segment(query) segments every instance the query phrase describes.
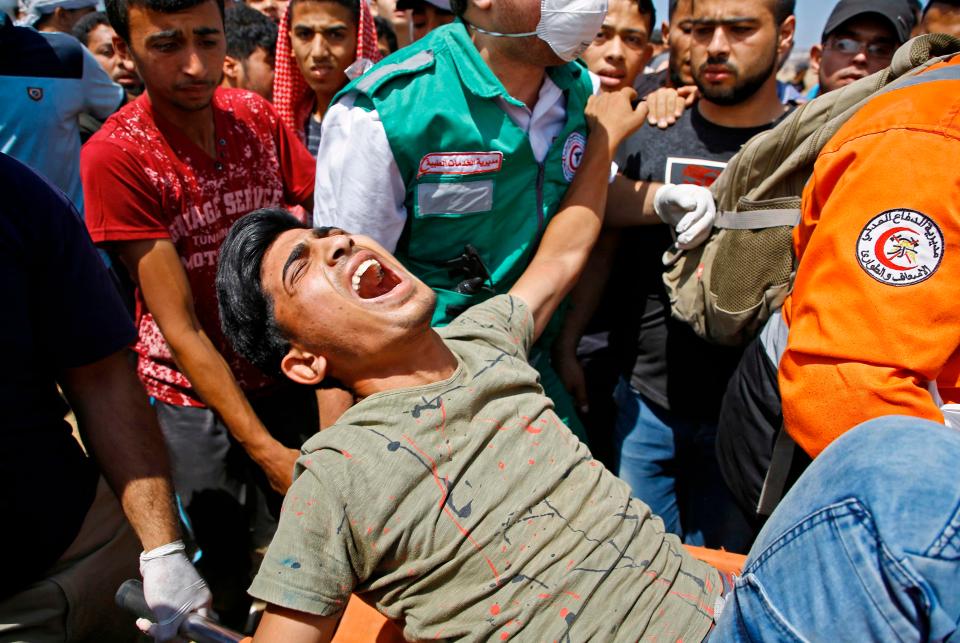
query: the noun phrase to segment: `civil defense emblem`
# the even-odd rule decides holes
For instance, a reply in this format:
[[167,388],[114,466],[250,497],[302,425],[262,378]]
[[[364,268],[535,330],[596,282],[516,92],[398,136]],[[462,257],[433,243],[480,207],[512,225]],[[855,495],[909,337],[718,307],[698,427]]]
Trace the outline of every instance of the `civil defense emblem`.
[[862,269],[873,278],[881,283],[894,286],[907,286],[919,283],[931,277],[940,266],[944,252],[944,239],[942,231],[933,219],[917,211],[905,209],[887,210],[876,216],[865,225],[857,240],[857,259]]
[[39,102],[43,97],[44,93],[43,88],[37,87],[27,87],[26,91],[29,98],[35,102]]
[[581,165],[586,143],[586,139],[583,134],[576,132],[572,132],[568,137],[564,145],[562,156],[562,166],[564,177],[567,182],[571,182],[580,166]]

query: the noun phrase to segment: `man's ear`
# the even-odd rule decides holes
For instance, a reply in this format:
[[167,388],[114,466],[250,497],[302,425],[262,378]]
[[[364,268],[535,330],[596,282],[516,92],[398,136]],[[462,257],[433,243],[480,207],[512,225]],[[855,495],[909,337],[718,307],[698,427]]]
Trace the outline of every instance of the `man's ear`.
[[490,10],[493,4],[493,0],[467,0],[467,9],[465,13],[469,12],[471,7],[475,7],[479,10],[485,12]]
[[811,47],[809,55],[810,57],[810,69],[815,73],[819,74],[823,49],[822,44],[816,44]]
[[791,15],[784,20],[780,27],[779,34],[779,48],[780,60],[783,61],[793,47],[796,28],[796,20],[795,16]]
[[231,87],[238,87],[238,80],[241,68],[241,62],[231,56],[226,55],[224,59],[223,68],[223,74],[225,82]]
[[67,10],[62,7],[57,7],[50,16],[50,23],[56,25],[58,29],[62,26],[68,24],[68,19]]
[[640,69],[639,74],[641,76],[644,72],[644,68],[648,65],[650,61],[653,57],[654,47],[653,43],[648,41],[644,48],[642,56],[642,63],[644,67]]
[[281,362],[281,372],[289,379],[299,384],[314,386],[318,384],[327,376],[327,360],[323,356],[314,354],[297,348],[291,347]]

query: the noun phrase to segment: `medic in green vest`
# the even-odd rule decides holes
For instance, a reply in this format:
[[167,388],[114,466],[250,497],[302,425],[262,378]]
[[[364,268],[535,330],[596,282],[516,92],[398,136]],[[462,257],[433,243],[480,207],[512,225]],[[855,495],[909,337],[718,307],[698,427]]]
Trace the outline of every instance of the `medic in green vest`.
[[[371,210],[335,191],[324,191],[325,163],[339,164],[338,152],[370,159],[374,169],[385,153],[392,155],[391,180],[381,176],[377,181],[402,183],[402,194],[394,190],[403,219],[395,253],[405,266],[437,292],[438,300],[433,324],[443,325],[471,306],[510,289],[528,266],[548,221],[555,214],[579,166],[588,134],[583,111],[595,88],[585,67],[574,61],[598,32],[606,11],[606,0],[513,0],[508,7],[497,0],[455,0],[450,4],[461,18],[394,54],[346,87],[336,99],[376,117],[389,149],[364,149],[369,137],[337,123],[331,136],[350,137],[361,149],[330,143],[328,156],[321,141],[315,221],[378,237],[368,227],[368,214],[351,208]],[[541,382],[560,415],[583,440],[584,435],[568,395],[549,363],[549,350],[532,352],[531,361],[541,372]],[[363,169],[340,180],[362,182]],[[553,338],[548,334],[539,346],[547,350]],[[377,239],[389,248],[393,239]]]

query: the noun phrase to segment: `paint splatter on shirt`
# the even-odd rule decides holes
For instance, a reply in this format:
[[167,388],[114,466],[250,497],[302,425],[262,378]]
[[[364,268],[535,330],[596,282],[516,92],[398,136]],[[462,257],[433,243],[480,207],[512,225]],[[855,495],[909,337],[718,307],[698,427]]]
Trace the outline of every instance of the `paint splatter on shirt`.
[[532,338],[532,317],[522,300],[503,295],[471,308],[440,332],[460,363],[452,378],[426,386],[395,390],[370,396],[345,413],[337,425],[318,434],[304,445],[295,481],[285,500],[279,528],[250,593],[266,601],[309,613],[332,614],[343,608],[351,592],[362,594],[382,612],[402,625],[407,639],[587,641],[701,640],[711,627],[714,602],[722,589],[718,572],[691,558],[642,502],[629,497],[629,487],[606,470],[559,420],[526,359]]
[[[314,160],[295,136],[281,123],[269,103],[249,91],[217,89],[213,99],[216,157],[212,157],[154,111],[146,93],[112,117],[83,148],[81,160],[88,228],[95,243],[167,238],[175,245],[188,278],[197,316],[204,330],[227,361],[242,388],[250,393],[266,386],[270,380],[231,350],[221,330],[214,284],[219,249],[232,224],[243,215],[261,207],[286,207],[306,201],[312,196],[315,168]],[[158,326],[138,292],[138,372],[149,394],[172,405],[204,406],[184,375],[180,372]]]

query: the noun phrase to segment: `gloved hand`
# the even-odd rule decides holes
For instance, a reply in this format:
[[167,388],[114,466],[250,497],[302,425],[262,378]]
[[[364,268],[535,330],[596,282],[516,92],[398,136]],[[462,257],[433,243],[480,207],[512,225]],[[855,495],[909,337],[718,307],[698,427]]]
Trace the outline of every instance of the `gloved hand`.
[[677,247],[684,250],[696,247],[704,242],[709,236],[716,218],[716,206],[711,191],[705,187],[693,185],[675,185],[667,184],[659,187],[654,197],[654,210],[662,221],[674,228],[677,235]]
[[183,542],[179,540],[140,554],[140,571],[143,578],[144,596],[156,619],[155,623],[143,618],[137,620],[137,627],[158,641],[166,641],[176,638],[179,625],[191,612],[198,611],[205,616],[213,598],[205,583],[186,556]]

